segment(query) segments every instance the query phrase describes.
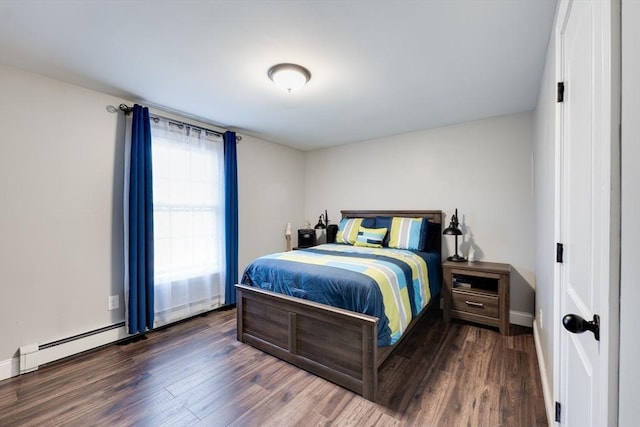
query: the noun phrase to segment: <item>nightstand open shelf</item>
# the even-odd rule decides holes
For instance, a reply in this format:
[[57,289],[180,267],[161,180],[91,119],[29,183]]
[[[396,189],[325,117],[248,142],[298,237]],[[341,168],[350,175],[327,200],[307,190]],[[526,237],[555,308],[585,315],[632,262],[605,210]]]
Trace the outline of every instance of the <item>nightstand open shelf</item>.
[[511,265],[507,264],[491,263],[485,262],[461,263],[448,261],[443,264],[445,288],[444,299],[444,318],[447,322],[452,318],[457,318],[500,328],[501,333],[508,334],[509,324],[509,286]]

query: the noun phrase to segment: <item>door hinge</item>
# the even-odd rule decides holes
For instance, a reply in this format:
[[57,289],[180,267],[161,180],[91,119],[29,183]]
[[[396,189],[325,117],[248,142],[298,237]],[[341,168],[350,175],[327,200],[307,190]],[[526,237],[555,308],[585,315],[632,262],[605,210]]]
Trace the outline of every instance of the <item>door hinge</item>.
[[565,86],[564,82],[557,82],[557,101],[558,103],[562,103],[564,100],[564,96]]
[[555,422],[561,422],[561,405],[560,403],[556,401],[555,404]]
[[563,244],[561,243],[556,243],[556,262],[559,263],[563,263]]

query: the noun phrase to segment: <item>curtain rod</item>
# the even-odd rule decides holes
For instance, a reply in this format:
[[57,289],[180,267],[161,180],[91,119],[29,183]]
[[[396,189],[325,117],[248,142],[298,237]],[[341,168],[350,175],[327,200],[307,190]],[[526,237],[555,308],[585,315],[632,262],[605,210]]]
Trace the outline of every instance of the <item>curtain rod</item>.
[[[158,115],[150,115],[150,119],[157,121],[159,119],[163,119],[176,124],[183,126],[188,126],[192,128],[206,131],[214,134],[220,136],[225,135],[222,132],[202,127],[188,123],[176,120]],[[125,104],[120,104],[119,109],[124,112],[125,115],[127,115],[133,111],[133,107],[130,107]],[[236,141],[238,142],[242,141],[242,136],[236,134]]]

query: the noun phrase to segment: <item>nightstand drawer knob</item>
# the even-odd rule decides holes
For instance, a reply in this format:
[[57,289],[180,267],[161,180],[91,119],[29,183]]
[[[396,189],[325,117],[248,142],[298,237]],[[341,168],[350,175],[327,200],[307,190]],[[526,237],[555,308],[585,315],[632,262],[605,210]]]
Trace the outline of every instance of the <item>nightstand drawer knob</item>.
[[483,305],[485,304],[476,302],[465,300],[465,303],[470,306],[479,308],[483,308],[485,306]]

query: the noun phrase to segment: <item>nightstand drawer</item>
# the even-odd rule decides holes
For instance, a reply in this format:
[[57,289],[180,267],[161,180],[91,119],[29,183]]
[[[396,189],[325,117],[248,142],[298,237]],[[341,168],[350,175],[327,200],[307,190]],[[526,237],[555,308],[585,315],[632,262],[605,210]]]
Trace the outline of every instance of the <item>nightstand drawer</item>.
[[491,317],[498,318],[500,317],[499,306],[499,300],[498,296],[484,295],[472,292],[453,291],[452,294],[452,310],[457,311],[461,311]]

